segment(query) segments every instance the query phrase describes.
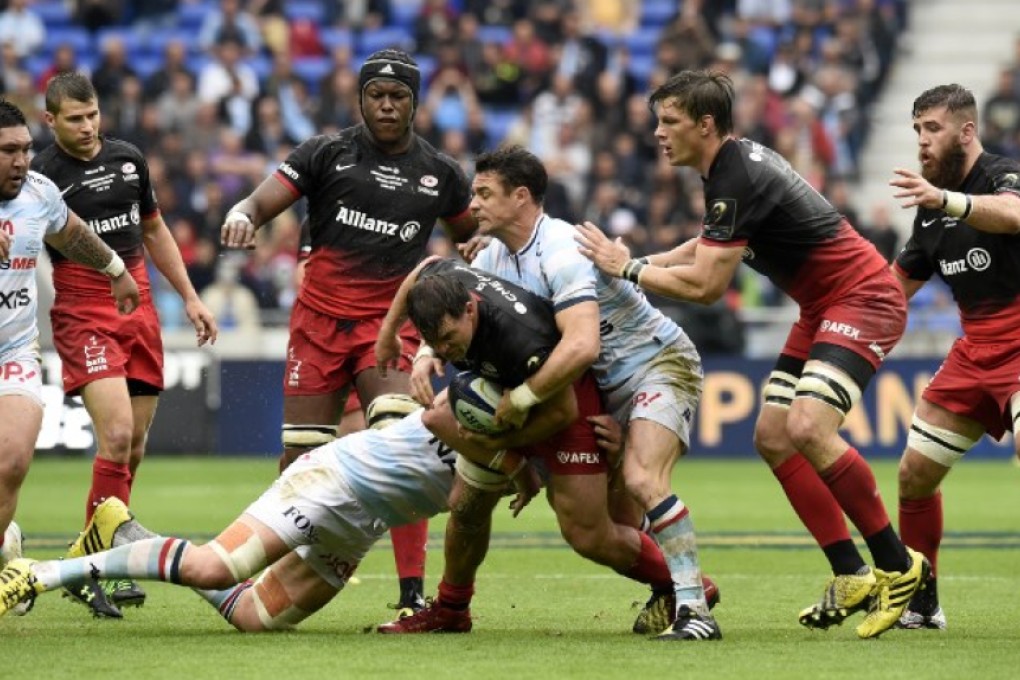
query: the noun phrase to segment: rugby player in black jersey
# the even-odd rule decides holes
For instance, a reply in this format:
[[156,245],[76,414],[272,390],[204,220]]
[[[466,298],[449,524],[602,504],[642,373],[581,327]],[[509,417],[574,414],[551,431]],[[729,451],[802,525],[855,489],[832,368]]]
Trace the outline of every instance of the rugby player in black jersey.
[[[144,252],[183,300],[185,314],[195,328],[198,346],[215,341],[218,330],[214,316],[201,301],[189,279],[178,248],[158,209],[145,158],[133,144],[99,134],[101,115],[95,89],[87,77],[74,71],[57,75],[48,82],[45,95],[47,123],[53,132],[56,142],[33,158],[31,167],[56,183],[69,207],[121,257],[139,285],[141,304],[135,315],[121,316],[108,294],[107,277],[70,260],[49,246],[56,297],[51,312],[54,343],[62,362],[63,388],[68,395],[81,395],[94,426],[98,446],[84,518],[87,524],[95,506],[112,495],[129,504],[131,488],[145,451],[146,438],[164,385],[161,331],[145,265]],[[129,580],[106,583],[115,604],[135,606],[144,603],[145,593]]]
[[972,92],[954,83],[929,89],[915,99],[912,116],[919,149],[920,172],[897,168],[890,184],[900,190],[895,194],[905,208],[917,207],[911,237],[892,266],[909,299],[935,274],[948,283],[958,307],[965,336],[957,340],[917,404],[899,471],[899,525],[903,542],[923,553],[933,566],[926,588],[916,594],[899,620],[899,627],[944,629],[947,621],[938,600],[935,576],[943,525],[941,483],[952,467],[986,432],[999,440],[1010,431],[1020,456],[1020,341],[1015,333],[1020,322],[1020,162],[984,151],[977,126],[978,110]]
[[[620,433],[603,414],[602,400],[593,376],[587,371],[571,387],[552,394],[532,409],[524,426],[494,437],[465,436],[459,431],[444,390],[433,401],[431,387],[416,385],[412,394],[429,408],[422,421],[449,446],[476,459],[492,456],[490,467],[512,473],[530,471],[527,460],[538,461],[548,473],[549,501],[556,514],[563,536],[578,554],[634,580],[658,588],[669,587],[673,579],[658,546],[645,534],[610,517],[609,470],[604,449],[619,449]],[[451,260],[429,259],[407,277],[383,325],[377,355],[385,360],[396,356],[397,348],[383,348],[385,338],[396,342],[394,330],[409,315],[428,344],[415,361],[451,361],[455,367],[473,370],[507,388],[515,388],[538,371],[561,339],[551,302],[506,280]],[[415,615],[378,626],[380,633],[468,632],[472,627],[469,606],[474,590],[474,573],[487,551],[492,513],[499,494],[463,494],[464,483],[488,492],[501,489],[507,479],[461,458],[451,497],[451,508],[470,499],[471,511],[459,511],[457,531],[448,524],[445,554],[448,562],[436,601]],[[454,572],[466,580],[449,580],[451,560],[458,565]],[[583,483],[601,477],[602,483]]]
[[[906,301],[884,258],[776,152],[753,141],[732,137],[733,85],[727,76],[717,72],[683,71],[652,92],[648,101],[657,117],[656,137],[670,164],[695,168],[703,178],[706,208],[701,235],[666,253],[633,260],[623,243],[611,241],[590,221],[577,227],[580,249],[605,273],[633,281],[650,292],[708,305],[723,296],[741,261],[766,276],[798,303],[800,312],[766,386],[755,432],[755,446],[780,482],[795,511],[827,556],[833,572],[818,603],[801,611],[799,621],[809,628],[828,628],[856,611],[869,610],[856,631],[861,638],[876,637],[896,623],[913,594],[922,586],[929,567],[921,554],[905,546],[892,528],[869,464],[838,432],[841,423],[905,328]],[[862,534],[876,564],[868,567],[849,534],[844,512]]]
[[[411,360],[420,342],[410,323],[402,329],[403,351],[398,368],[383,378],[376,369],[373,349],[380,324],[400,283],[422,258],[435,223],[440,220],[453,241],[466,242],[475,231],[475,221],[468,209],[471,187],[459,165],[413,132],[412,124],[420,93],[420,73],[417,63],[403,51],[388,49],[370,55],[359,72],[359,89],[364,123],[333,134],[315,136],[299,145],[268,179],[231,209],[221,229],[221,243],[230,248],[253,248],[256,230],[302,197],[307,197],[311,242],[306,277],[292,311],[285,374],[281,469],[305,451],[332,441],[350,388],[355,388],[363,405],[385,393],[407,393]],[[400,609],[419,609],[424,603],[422,592],[427,524],[401,526],[392,536],[401,584]]]

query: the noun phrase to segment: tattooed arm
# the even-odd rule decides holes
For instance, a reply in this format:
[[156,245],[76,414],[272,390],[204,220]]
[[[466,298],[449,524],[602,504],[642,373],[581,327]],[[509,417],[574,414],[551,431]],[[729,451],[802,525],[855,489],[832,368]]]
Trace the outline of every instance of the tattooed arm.
[[126,269],[123,260],[102,241],[74,212],[69,210],[67,223],[63,230],[46,237],[46,242],[71,260],[99,271],[111,279],[111,290],[119,311],[123,314],[132,313],[139,305],[139,294],[136,282]]

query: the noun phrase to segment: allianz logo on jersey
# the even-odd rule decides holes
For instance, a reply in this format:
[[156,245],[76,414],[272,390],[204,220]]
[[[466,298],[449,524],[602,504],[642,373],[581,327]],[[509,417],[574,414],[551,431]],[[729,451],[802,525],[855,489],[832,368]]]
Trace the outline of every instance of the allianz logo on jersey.
[[96,233],[100,234],[114,232],[130,226],[140,224],[140,208],[138,202],[133,202],[130,212],[118,214],[111,217],[101,219],[97,218],[88,221],[87,225]]
[[341,206],[336,216],[336,221],[348,226],[389,236],[398,236],[403,242],[409,242],[421,231],[421,224],[416,221],[408,221],[402,225],[384,220],[373,218],[361,211]]
[[951,276],[965,273],[971,271],[981,272],[987,269],[991,264],[991,257],[988,251],[982,248],[972,248],[967,253],[965,258],[954,260],[939,260],[939,266],[943,276]]

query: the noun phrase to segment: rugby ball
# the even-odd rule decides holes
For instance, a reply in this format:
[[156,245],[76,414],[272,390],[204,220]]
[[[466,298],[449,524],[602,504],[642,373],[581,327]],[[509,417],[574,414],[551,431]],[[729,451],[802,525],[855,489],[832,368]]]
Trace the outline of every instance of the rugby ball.
[[469,371],[462,371],[453,378],[448,388],[449,401],[456,419],[466,430],[486,434],[497,434],[506,430],[505,426],[497,426],[495,422],[495,413],[502,396],[503,389],[496,383]]

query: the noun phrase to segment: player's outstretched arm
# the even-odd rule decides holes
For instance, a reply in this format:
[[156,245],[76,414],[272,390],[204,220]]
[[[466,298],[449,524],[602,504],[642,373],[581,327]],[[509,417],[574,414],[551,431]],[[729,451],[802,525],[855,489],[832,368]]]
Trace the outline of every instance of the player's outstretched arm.
[[62,230],[46,237],[46,242],[71,260],[99,271],[111,279],[111,291],[116,301],[118,309],[122,314],[132,313],[139,305],[139,294],[136,282],[126,268],[122,258],[101,240],[74,212],[69,210],[67,224]]
[[400,285],[381,325],[375,346],[375,351],[377,366],[381,375],[385,378],[388,368],[395,367],[402,350],[402,345],[399,338],[399,329],[408,320],[407,299],[411,289],[417,281],[421,271],[429,264],[441,258],[437,256],[431,256],[426,258],[413,269]]
[[200,299],[190,280],[178,247],[161,215],[157,215],[142,222],[143,238],[145,248],[156,267],[181,297],[185,305],[185,314],[195,329],[198,347],[208,342],[215,343],[218,333],[218,329],[215,317]]
[[230,248],[255,249],[255,234],[258,228],[275,217],[297,200],[298,196],[273,175],[262,181],[252,194],[235,204],[228,213],[221,228],[221,245]]

